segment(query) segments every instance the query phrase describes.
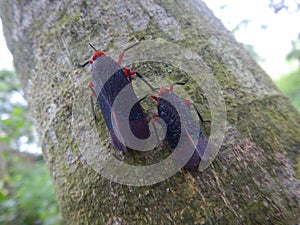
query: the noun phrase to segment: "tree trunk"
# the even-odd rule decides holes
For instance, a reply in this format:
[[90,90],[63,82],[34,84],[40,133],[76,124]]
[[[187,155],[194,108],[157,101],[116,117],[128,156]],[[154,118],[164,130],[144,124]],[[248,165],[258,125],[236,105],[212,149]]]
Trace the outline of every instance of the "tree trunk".
[[[299,171],[300,117],[287,98],[280,93],[271,80],[205,5],[200,0],[176,1],[143,0],[111,1],[1,1],[1,16],[7,43],[14,57],[14,64],[39,132],[43,153],[55,186],[65,224],[296,224],[299,220],[300,186],[295,171]],[[143,163],[145,159],[152,164],[161,161],[170,150],[166,142],[151,153],[141,153],[130,150],[125,155],[110,147],[106,127],[88,123],[91,119],[89,93],[86,83],[91,80],[90,69],[82,69],[78,65],[88,59],[92,51],[88,45],[89,41],[99,48],[105,50],[112,58],[117,59],[114,49],[121,49],[130,42],[134,42],[134,38],[145,37],[145,41],[125,55],[126,63],[137,62],[133,65],[156,87],[169,84],[160,80],[183,81],[188,77],[189,81],[183,88],[197,106],[201,101],[201,112],[205,118],[212,118],[211,126],[205,126],[206,133],[210,133],[210,142],[207,153],[207,161],[203,160],[199,170],[173,170],[168,167],[147,167],[137,166],[134,170],[129,164]],[[106,166],[104,157],[115,155],[117,166]],[[144,89],[138,80],[133,80],[136,90]],[[140,97],[147,92],[139,91]]]

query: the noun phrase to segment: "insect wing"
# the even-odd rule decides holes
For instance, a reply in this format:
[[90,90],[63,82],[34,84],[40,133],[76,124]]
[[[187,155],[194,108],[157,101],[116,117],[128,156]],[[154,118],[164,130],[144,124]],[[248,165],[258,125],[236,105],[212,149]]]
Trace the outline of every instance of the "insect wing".
[[114,120],[116,119],[116,115],[112,111],[112,104],[120,88],[120,84],[115,85],[119,88],[114,89],[112,86],[113,82],[116,72],[121,70],[120,66],[113,61],[110,57],[105,56],[101,56],[94,61],[92,65],[92,76],[95,90],[98,104],[99,104],[101,111],[105,121],[106,126],[109,132],[109,134],[115,147],[122,151],[126,150],[123,139],[119,132],[117,128],[118,123]]
[[[149,127],[144,115],[143,110],[139,103],[132,86],[126,77],[123,71],[118,64],[109,57],[105,56],[100,56],[94,62],[92,68],[92,75],[96,94],[99,93],[97,99],[99,104],[107,126],[113,137],[119,137],[126,142],[130,143],[130,136],[126,135],[129,133],[127,129],[128,121],[132,132],[136,137],[144,139],[150,136],[150,132]],[[137,102],[130,111],[129,107],[131,106],[133,102]],[[119,132],[113,134],[113,127]],[[118,99],[118,101],[114,100]]]
[[[174,153],[174,157],[177,163],[187,169],[194,168],[198,166],[200,162],[206,148],[208,141],[201,130],[201,129],[190,110],[190,108],[184,104],[183,99],[178,96],[172,92],[166,92],[161,99],[159,97],[158,104],[159,104],[158,109],[159,116],[164,120],[167,125],[167,131],[166,138],[170,145],[172,151],[176,150]],[[188,157],[192,154],[192,155],[189,159]]]
[[161,96],[158,100],[158,114],[160,118],[164,121],[167,127],[166,136],[166,138],[169,144],[172,151],[177,147],[181,134],[181,126],[180,117],[178,112],[171,102],[166,99],[162,97]]

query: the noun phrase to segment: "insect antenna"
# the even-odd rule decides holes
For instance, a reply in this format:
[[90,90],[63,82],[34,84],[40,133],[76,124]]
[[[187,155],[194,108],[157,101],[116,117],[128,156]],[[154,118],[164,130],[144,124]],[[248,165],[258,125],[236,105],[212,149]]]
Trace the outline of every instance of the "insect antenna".
[[140,40],[133,44],[123,50],[123,52],[124,52],[134,47],[139,44],[141,44],[139,43],[143,40],[145,40],[145,39],[143,36]]
[[91,48],[93,48],[94,51],[98,50],[90,43],[89,44]]

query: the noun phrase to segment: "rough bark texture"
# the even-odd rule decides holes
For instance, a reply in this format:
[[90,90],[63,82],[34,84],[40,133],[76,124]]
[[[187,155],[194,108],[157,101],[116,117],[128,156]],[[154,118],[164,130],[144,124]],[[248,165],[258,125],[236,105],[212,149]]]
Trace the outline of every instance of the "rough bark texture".
[[[14,57],[14,64],[34,117],[41,139],[43,153],[55,186],[65,224],[296,224],[299,220],[300,186],[295,171],[299,165],[300,125],[300,116],[285,97],[279,92],[270,79],[207,8],[201,1],[118,0],[102,1],[67,0],[59,1],[26,1],[22,0],[14,1],[1,0],[1,16],[7,43]],[[209,71],[210,76],[216,78],[223,92],[227,109],[226,135],[219,155],[204,172],[180,170],[177,174],[162,182],[149,186],[133,187],[112,182],[102,176],[87,164],[80,148],[82,142],[93,143],[94,140],[86,140],[75,132],[80,124],[73,123],[75,106],[90,109],[84,102],[75,102],[76,82],[84,77],[89,80],[89,71],[78,68],[78,64],[88,58],[91,51],[86,43],[91,40],[96,46],[107,50],[119,47],[133,40],[133,37],[172,42],[191,50],[199,56],[203,65],[199,70],[199,78],[203,70]],[[191,84],[189,93],[199,93]],[[152,75],[146,74],[150,80]],[[204,104],[204,111],[208,107]]]

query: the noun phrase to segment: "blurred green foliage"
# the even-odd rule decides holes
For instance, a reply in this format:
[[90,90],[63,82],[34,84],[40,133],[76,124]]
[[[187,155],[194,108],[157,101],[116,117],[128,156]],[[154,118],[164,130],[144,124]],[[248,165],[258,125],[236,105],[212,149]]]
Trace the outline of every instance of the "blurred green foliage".
[[0,142],[4,142],[7,143],[14,148],[20,148],[20,138],[25,137],[28,141],[28,143],[33,143],[35,136],[33,125],[28,109],[27,104],[23,97],[23,94],[18,83],[14,72],[12,71],[2,70],[4,71],[0,71],[0,135]]
[[300,69],[296,71],[294,71],[286,75],[284,75],[277,80],[275,80],[275,82],[278,87],[283,93],[289,97],[292,103],[298,110],[300,113]]
[[33,156],[28,159],[23,155],[17,155],[7,152],[5,158],[10,164],[6,174],[0,181],[0,224],[13,225],[33,224],[36,225],[53,225],[60,224],[61,220],[58,205],[53,187],[45,164],[42,159],[37,159]]
[[[291,41],[292,48],[291,52],[287,54],[286,59],[289,61],[293,61],[293,60],[298,62],[298,63],[300,67],[300,32],[297,39]],[[299,69],[300,71],[300,68]]]
[[48,171],[41,155],[35,155],[28,153],[22,153],[17,150],[10,149],[19,149],[21,144],[20,139],[25,136],[29,143],[35,143],[35,137],[34,128],[29,114],[27,104],[19,87],[14,71],[0,71],[0,224],[11,225],[57,225],[61,223],[61,219],[58,205],[53,186],[49,176]]
[[299,33],[297,38],[291,42],[292,46],[291,50],[289,54],[287,54],[286,59],[289,63],[296,62],[298,65],[298,69],[291,72],[280,77],[279,79],[275,80],[275,82],[279,89],[289,97],[292,103],[297,109],[300,113],[300,33]]

